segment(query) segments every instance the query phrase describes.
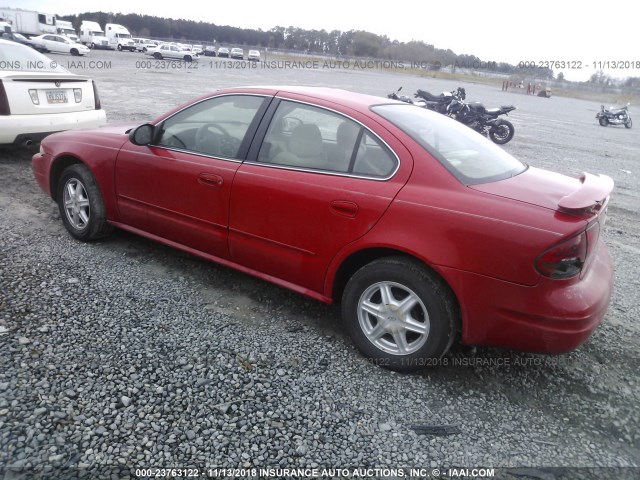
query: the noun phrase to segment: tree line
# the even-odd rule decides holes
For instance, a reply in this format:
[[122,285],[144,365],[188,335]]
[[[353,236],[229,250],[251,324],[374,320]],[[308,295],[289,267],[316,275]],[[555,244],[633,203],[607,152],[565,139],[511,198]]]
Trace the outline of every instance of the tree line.
[[[206,22],[182,19],[175,19],[145,15],[98,12],[89,12],[76,15],[68,15],[61,18],[72,22],[77,30],[83,20],[95,21],[103,26],[107,23],[115,23],[125,25],[134,36],[178,41],[191,43],[244,45],[261,48],[279,49],[334,56],[364,57],[389,60],[420,63],[436,70],[445,66],[461,68],[484,69],[501,73],[526,73],[507,63],[483,61],[474,55],[466,54],[457,54],[449,49],[442,49],[421,41],[400,42],[385,35],[378,35],[370,32],[357,30],[342,31],[338,30],[307,30],[291,26],[287,27],[277,26],[267,31],[218,25]],[[553,78],[553,70],[544,71],[537,69],[535,75],[539,78]]]

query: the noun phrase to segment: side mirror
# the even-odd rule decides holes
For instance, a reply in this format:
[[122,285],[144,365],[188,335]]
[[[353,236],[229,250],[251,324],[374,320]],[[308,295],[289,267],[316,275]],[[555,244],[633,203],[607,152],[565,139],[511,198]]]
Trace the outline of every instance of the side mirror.
[[155,129],[154,125],[150,124],[144,124],[132,129],[129,133],[129,139],[132,144],[141,146],[148,145],[153,141]]

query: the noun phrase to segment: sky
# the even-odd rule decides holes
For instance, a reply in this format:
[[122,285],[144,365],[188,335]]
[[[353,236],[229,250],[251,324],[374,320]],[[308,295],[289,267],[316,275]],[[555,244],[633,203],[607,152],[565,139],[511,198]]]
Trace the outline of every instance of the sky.
[[[607,66],[604,62],[629,62],[640,67],[640,37],[632,16],[625,18],[624,2],[560,0],[555,2],[532,0],[489,1],[483,0],[430,1],[398,0],[374,3],[356,0],[236,0],[225,2],[212,2],[189,0],[165,2],[157,0],[112,0],[99,4],[75,0],[0,0],[0,6],[36,10],[41,13],[74,14],[97,10],[125,13],[135,13],[212,22],[221,25],[268,30],[275,26],[333,30],[364,30],[402,41],[418,40],[455,52],[475,55],[485,61],[507,62],[515,66],[520,62],[563,61],[582,68],[554,70],[556,74],[561,70],[568,80],[586,80],[599,67]],[[640,76],[640,69],[606,68],[604,72],[614,77]]]

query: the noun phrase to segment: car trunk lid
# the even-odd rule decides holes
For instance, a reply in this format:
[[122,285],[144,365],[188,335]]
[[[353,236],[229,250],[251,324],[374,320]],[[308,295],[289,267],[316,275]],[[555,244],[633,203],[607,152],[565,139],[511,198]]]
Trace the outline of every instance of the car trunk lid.
[[581,217],[590,217],[597,213],[605,204],[613,188],[613,181],[609,176],[584,173],[578,179],[533,167],[529,167],[526,171],[516,176],[496,182],[468,186],[474,190],[523,202]]
[[93,86],[92,81],[88,77],[59,73],[53,73],[29,72],[2,76],[0,80],[7,99],[10,115],[36,115],[75,112],[95,109]]

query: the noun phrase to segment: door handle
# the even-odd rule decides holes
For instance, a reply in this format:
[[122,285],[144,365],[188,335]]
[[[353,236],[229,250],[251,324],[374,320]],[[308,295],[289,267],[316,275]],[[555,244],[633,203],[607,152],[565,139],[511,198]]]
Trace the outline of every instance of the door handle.
[[350,218],[354,218],[358,212],[358,206],[355,202],[340,200],[333,200],[330,207],[332,212],[338,215]]
[[222,188],[224,180],[221,176],[215,174],[205,173],[201,173],[198,178],[198,183],[199,183],[205,186],[216,188]]

